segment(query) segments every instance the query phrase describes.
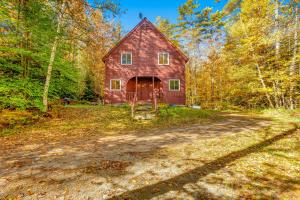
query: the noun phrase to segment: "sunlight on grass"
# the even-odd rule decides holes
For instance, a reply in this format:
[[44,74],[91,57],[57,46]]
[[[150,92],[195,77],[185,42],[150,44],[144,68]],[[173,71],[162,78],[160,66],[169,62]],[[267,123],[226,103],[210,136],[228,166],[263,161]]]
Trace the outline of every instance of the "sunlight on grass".
[[[272,125],[258,131],[254,131],[221,136],[214,138],[202,139],[184,147],[172,148],[165,150],[170,157],[179,157],[176,159],[189,158],[189,164],[193,164],[199,168],[199,162],[203,164],[213,162],[220,160],[216,165],[222,166],[219,170],[199,179],[196,185],[203,187],[210,191],[214,191],[214,195],[220,195],[224,197],[229,194],[238,199],[242,198],[251,199],[276,199],[280,195],[285,196],[285,192],[289,192],[287,196],[297,199],[295,195],[300,189],[300,146],[299,148],[300,137],[299,132],[279,140],[265,147],[259,145],[268,139],[280,134],[295,127],[293,124],[285,123],[285,124],[274,122]],[[244,155],[247,147],[257,146],[257,149],[253,149],[253,152]],[[231,152],[236,152],[234,157],[229,156]],[[243,155],[238,158],[239,154]],[[213,188],[217,188],[216,192]]]
[[[84,128],[88,128],[95,127],[100,128],[103,130],[113,130],[117,132],[127,130],[137,130],[154,128],[161,127],[177,126],[181,124],[191,123],[198,122],[202,120],[211,118],[216,117],[216,112],[214,111],[197,110],[185,107],[165,107],[160,109],[157,115],[154,119],[148,120],[135,120],[131,118],[130,107],[126,106],[98,106],[96,107],[83,105],[85,106],[82,107],[78,105],[76,106],[66,107],[60,115],[70,117],[71,122],[65,121],[66,125],[63,125],[64,128],[69,128],[71,124],[77,127]],[[79,119],[76,115],[77,112],[80,117]],[[89,116],[84,115],[88,112]]]
[[206,119],[210,119],[217,118],[217,111],[207,110],[194,109],[186,107],[164,107],[159,110],[158,115],[155,121],[156,124],[161,125],[163,124],[167,126],[175,126],[179,124],[187,124],[194,123],[202,121]]
[[274,120],[285,122],[287,122],[300,123],[300,110],[298,109],[294,110],[278,109],[265,109],[261,110],[248,110],[247,112],[252,114],[255,115],[260,115],[266,117],[272,118]]

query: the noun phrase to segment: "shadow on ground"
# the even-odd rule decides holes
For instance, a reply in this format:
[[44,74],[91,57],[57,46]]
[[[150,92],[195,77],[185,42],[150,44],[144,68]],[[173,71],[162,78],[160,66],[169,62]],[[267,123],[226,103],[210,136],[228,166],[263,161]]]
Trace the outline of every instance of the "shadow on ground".
[[[171,191],[185,191],[184,186],[187,184],[194,183],[195,185],[199,179],[217,171],[225,167],[236,160],[246,156],[252,153],[260,151],[264,148],[283,138],[292,134],[297,130],[295,128],[273,137],[257,144],[241,150],[233,152],[225,156],[219,158],[215,160],[204,165],[174,177],[157,183],[130,191],[124,193],[120,195],[110,198],[110,200],[127,199],[150,199],[157,196],[167,193]],[[200,188],[196,188],[195,192],[191,193],[192,196],[197,199],[215,199],[212,194],[206,192],[204,188],[198,187]],[[286,182],[295,184],[299,184],[300,180],[295,180],[285,177],[281,177],[273,173],[272,175],[281,179],[283,183]],[[282,190],[284,191],[288,189],[291,190],[293,189],[292,184],[282,184]],[[256,194],[264,199],[268,199],[271,197],[266,194]],[[256,179],[259,177],[252,177]]]

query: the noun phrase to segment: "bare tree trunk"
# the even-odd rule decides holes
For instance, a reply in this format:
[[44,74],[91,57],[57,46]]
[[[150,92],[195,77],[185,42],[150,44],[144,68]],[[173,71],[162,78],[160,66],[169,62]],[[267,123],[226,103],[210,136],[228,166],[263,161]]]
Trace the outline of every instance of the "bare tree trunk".
[[63,15],[65,8],[65,3],[63,2],[61,6],[61,9],[59,13],[58,18],[56,34],[52,48],[49,62],[48,67],[45,84],[44,86],[43,99],[43,111],[46,112],[47,112],[48,108],[48,94],[50,83],[52,71],[54,61],[56,54],[57,47],[59,38],[59,35],[61,30],[61,26],[63,19]]
[[[26,8],[28,5],[27,6],[28,1],[26,0],[19,0],[18,2],[17,21],[17,27],[19,31],[20,29],[20,22],[21,20],[25,22],[22,26],[24,26],[24,30],[22,30],[20,36],[21,34],[20,48],[28,50],[29,38],[30,33],[29,32],[27,28],[28,28],[28,24],[26,18],[23,16],[28,12]],[[27,77],[28,75],[28,67],[29,63],[28,56],[24,56],[24,55],[25,54],[21,53],[20,63],[23,69],[22,74],[23,78]],[[16,31],[17,36],[18,38],[18,31]]]
[[[257,73],[258,71],[258,76],[260,80],[262,86],[265,90],[267,88],[264,80],[262,74],[260,67],[258,63],[254,64],[256,65]],[[269,103],[271,108],[274,108],[274,106],[270,96],[266,90],[265,94],[267,99]]]
[[[252,57],[255,62],[255,66],[257,71],[258,77],[261,83],[262,87],[262,88],[266,90],[266,89],[267,88],[264,80],[262,74],[259,64],[258,60],[255,55],[254,50],[254,48],[252,44],[250,44],[250,50],[252,53]],[[274,105],[268,92],[266,91],[265,94],[266,97],[268,101],[271,108],[274,108]],[[245,25],[242,20],[241,16],[240,15],[240,20],[243,26],[243,30],[246,37],[249,37],[245,28]]]
[[272,81],[274,93],[274,97],[275,105],[276,108],[280,107],[281,104],[279,99],[278,92],[279,94],[279,89],[278,85],[279,85],[277,80],[273,81]]
[[274,97],[275,101],[275,106],[277,107],[281,106],[280,100],[280,96],[279,94],[281,93],[279,84],[278,75],[279,66],[280,54],[280,48],[279,23],[279,1],[277,0],[275,0],[275,38],[275,64],[274,71],[275,79],[273,82]]
[[222,106],[223,104],[223,90],[224,92],[223,87],[223,81],[222,77],[224,76],[223,70],[219,73],[221,73],[219,76],[219,92],[220,102]]
[[298,40],[298,6],[296,3],[295,8],[295,15],[294,32],[294,45],[293,56],[292,61],[290,67],[290,94],[289,98],[290,104],[290,109],[295,109],[294,100],[294,78],[295,72],[296,58],[297,54]]
[[215,100],[214,102],[215,98],[214,99],[215,95],[215,71],[214,73],[215,69],[215,60],[211,60],[213,61],[210,65],[210,71],[211,87],[211,98],[210,96],[211,102],[211,104],[214,108],[215,106]]
[[276,58],[278,59],[280,51],[280,44],[279,29],[279,4],[278,0],[275,0],[275,26],[276,32],[275,30],[276,34],[275,49],[276,50],[275,55],[276,53]]

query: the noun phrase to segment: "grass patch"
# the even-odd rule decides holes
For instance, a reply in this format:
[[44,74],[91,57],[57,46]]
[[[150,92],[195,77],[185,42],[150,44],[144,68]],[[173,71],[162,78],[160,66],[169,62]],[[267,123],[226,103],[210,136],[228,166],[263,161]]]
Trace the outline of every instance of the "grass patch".
[[[135,120],[131,118],[131,112],[130,107],[126,105],[116,106],[101,106],[79,105],[69,105],[64,107],[62,106],[54,107],[49,113],[50,117],[44,119],[30,127],[34,129],[39,129],[41,128],[45,130],[55,129],[62,132],[76,134],[76,130],[80,131],[99,133],[107,132],[114,133],[121,133],[124,131],[133,131],[175,126],[179,126],[199,122],[217,117],[217,111],[200,110],[184,107],[170,107],[164,106],[160,108],[155,118],[148,120]],[[0,136],[9,135],[21,131],[22,127],[17,127],[12,129],[6,129],[0,133]]]
[[291,110],[283,109],[261,109],[259,110],[245,110],[244,113],[245,113],[253,115],[258,115],[263,117],[270,118],[275,121],[281,122],[294,123],[300,123],[300,109]]
[[39,119],[41,115],[39,112],[33,112],[21,110],[1,110],[0,113],[0,133],[4,131],[4,132],[8,130],[6,129],[11,129],[17,127],[21,127],[25,125],[32,124],[39,120]]
[[284,122],[289,122],[300,123],[300,109],[293,110],[279,109],[266,109],[261,111],[262,115],[267,117],[271,117],[276,120]]
[[217,118],[217,111],[196,109],[185,107],[166,107],[168,106],[161,108],[158,112],[157,118],[154,123],[159,125],[168,126],[174,126],[182,124],[187,124],[196,123],[202,121],[206,119],[210,119]]

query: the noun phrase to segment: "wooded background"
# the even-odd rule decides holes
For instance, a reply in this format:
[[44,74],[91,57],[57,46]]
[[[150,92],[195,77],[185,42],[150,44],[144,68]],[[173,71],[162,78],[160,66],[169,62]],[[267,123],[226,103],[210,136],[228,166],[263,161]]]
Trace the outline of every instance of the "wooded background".
[[[187,104],[199,104],[204,108],[224,109],[267,108],[281,108],[295,109],[300,103],[299,5],[299,0],[282,1],[276,0],[230,0],[222,11],[215,11],[211,8],[200,9],[200,5],[194,0],[189,0],[178,8],[179,17],[177,23],[173,24],[167,19],[157,17],[156,25],[174,44],[178,46],[189,56],[190,60],[186,68]],[[32,109],[36,108],[46,111],[48,104],[64,97],[79,100],[94,101],[103,97],[104,66],[102,58],[110,48],[120,40],[122,35],[121,24],[114,16],[122,15],[118,2],[111,0],[95,1],[91,4],[85,0],[66,1],[62,0],[1,0],[0,6],[0,109]]]

